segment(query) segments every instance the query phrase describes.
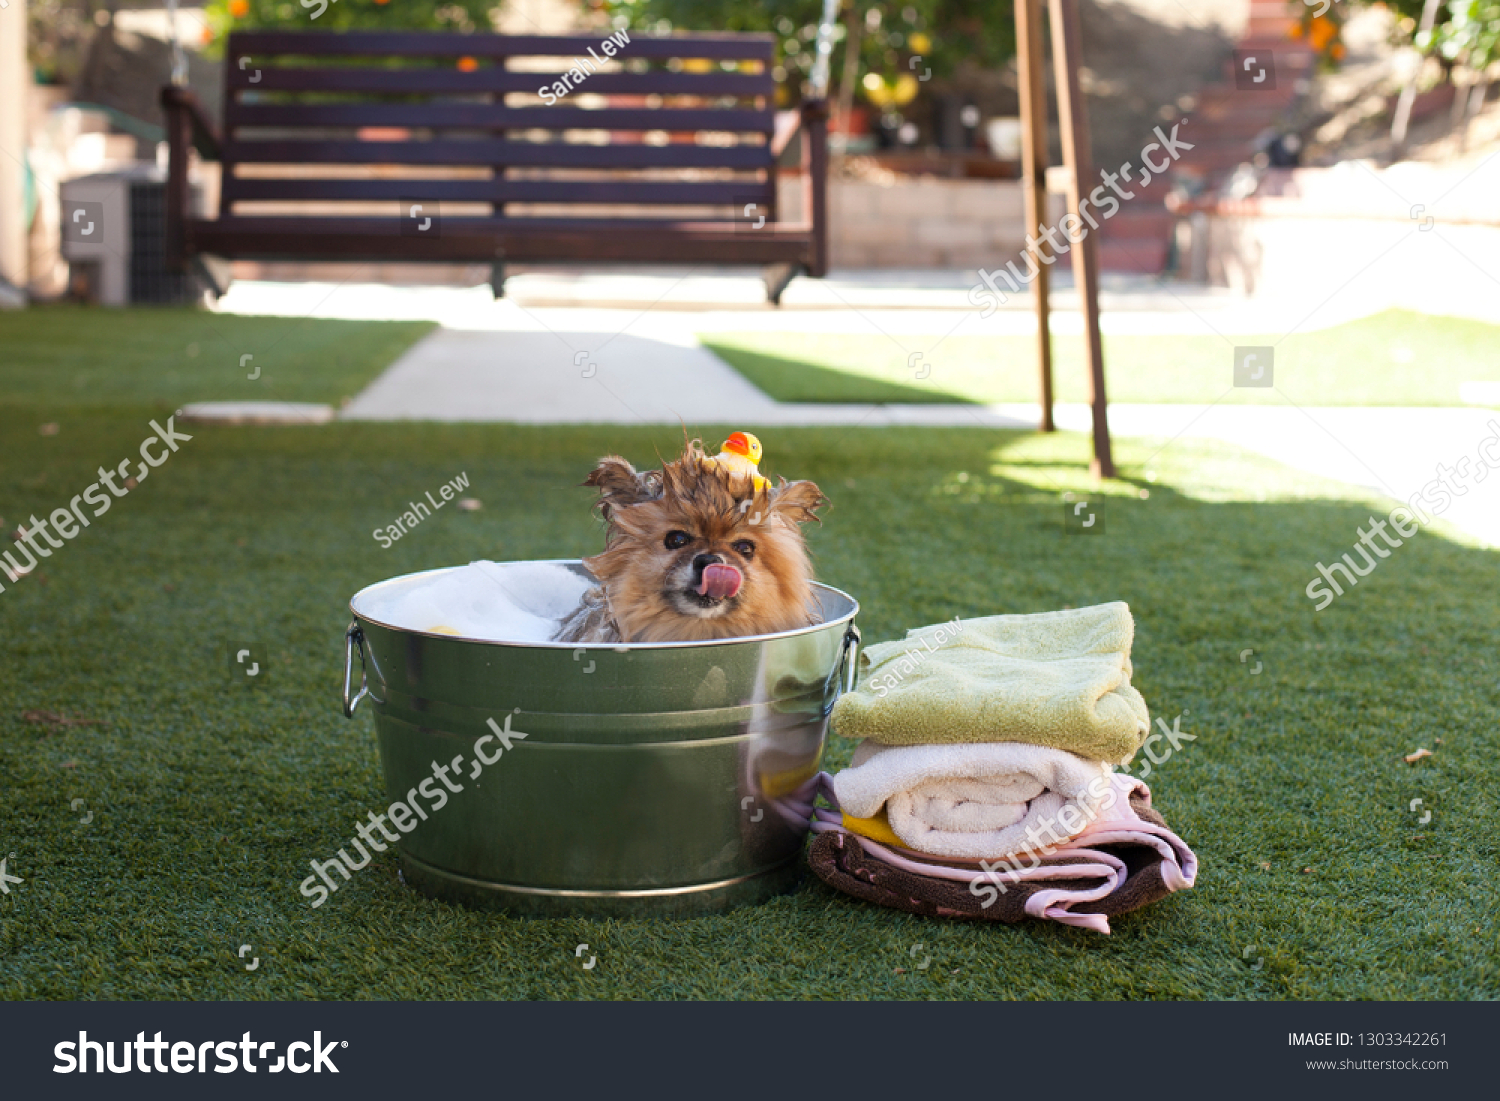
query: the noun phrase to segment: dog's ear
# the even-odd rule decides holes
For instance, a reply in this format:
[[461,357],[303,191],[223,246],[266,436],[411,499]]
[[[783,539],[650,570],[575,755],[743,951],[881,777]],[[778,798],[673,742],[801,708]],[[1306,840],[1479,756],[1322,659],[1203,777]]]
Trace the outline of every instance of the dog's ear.
[[637,472],[629,462],[618,456],[603,457],[582,484],[599,488],[600,498],[597,506],[603,519],[608,520],[615,509],[626,507],[661,496],[660,471]]
[[805,480],[788,483],[782,478],[781,484],[770,492],[770,511],[788,521],[797,524],[820,519],[815,511],[830,502],[815,483]]

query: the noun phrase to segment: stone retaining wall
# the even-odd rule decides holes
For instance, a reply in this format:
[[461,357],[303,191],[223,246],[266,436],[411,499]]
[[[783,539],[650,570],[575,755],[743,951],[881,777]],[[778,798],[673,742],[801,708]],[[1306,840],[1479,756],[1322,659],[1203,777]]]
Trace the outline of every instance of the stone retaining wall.
[[[837,269],[969,269],[994,266],[1017,257],[1024,248],[1024,203],[1020,181],[919,178],[902,178],[889,185],[862,181],[829,181],[831,267]],[[782,178],[780,196],[785,218],[798,217],[801,205],[801,178]],[[1064,209],[1062,196],[1051,196],[1055,220]]]

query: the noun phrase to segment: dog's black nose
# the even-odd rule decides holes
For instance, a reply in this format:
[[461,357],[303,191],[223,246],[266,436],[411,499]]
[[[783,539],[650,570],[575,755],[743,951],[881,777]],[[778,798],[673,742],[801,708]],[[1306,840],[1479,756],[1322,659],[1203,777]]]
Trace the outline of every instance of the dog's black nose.
[[712,564],[722,564],[725,560],[721,555],[714,553],[703,553],[694,557],[693,564],[696,571],[701,573],[703,569]]

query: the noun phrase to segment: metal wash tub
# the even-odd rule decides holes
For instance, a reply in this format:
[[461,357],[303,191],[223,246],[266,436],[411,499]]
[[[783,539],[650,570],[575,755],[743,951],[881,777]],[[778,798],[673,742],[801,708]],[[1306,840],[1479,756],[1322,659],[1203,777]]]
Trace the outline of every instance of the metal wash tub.
[[[699,913],[760,901],[788,888],[797,876],[806,825],[783,801],[818,771],[833,703],[855,676],[858,603],[840,590],[814,585],[823,623],[774,635],[691,643],[596,645],[488,642],[401,629],[371,617],[391,588],[437,577],[446,570],[391,579],[363,590],[351,600],[344,701],[347,716],[366,695],[372,703],[388,796],[395,802],[434,776],[434,765],[464,758],[456,780],[464,789],[400,839],[399,852],[406,880],[428,895],[521,913]],[[509,716],[510,749],[491,736],[484,756],[502,755],[471,780],[476,742],[504,727]],[[364,666],[359,691],[350,696],[355,651]],[[581,562],[555,563],[587,578]]]

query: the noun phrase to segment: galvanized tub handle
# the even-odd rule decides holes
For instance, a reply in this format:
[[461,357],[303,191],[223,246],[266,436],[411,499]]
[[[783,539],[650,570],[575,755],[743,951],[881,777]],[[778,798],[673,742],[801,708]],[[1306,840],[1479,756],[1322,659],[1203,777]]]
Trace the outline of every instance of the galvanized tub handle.
[[847,693],[853,691],[858,678],[858,653],[862,638],[857,626],[850,622],[844,637],[844,647],[840,665],[842,692]]
[[[343,693],[343,706],[346,717],[352,718],[358,704],[368,693],[363,633],[357,622],[352,622],[346,633],[346,663]],[[361,680],[358,693],[351,698],[350,693],[352,678],[353,655],[357,646],[359,651],[361,668]]]

